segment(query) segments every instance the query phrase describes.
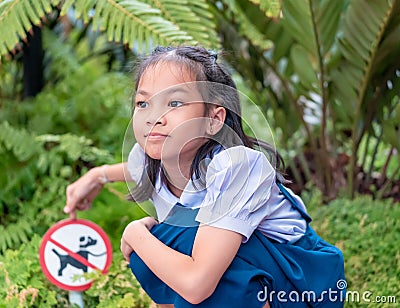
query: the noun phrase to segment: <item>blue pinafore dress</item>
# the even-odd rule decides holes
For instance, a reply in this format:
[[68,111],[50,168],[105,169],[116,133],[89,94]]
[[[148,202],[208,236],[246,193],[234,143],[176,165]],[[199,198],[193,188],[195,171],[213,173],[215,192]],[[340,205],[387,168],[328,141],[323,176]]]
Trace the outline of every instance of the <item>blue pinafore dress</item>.
[[[270,307],[342,307],[345,300],[346,284],[344,273],[344,261],[342,253],[339,249],[320,238],[309,225],[312,218],[298,206],[296,201],[281,183],[277,183],[281,192],[300,213],[307,222],[307,231],[300,239],[293,243],[280,243],[267,237],[256,229],[247,242],[242,244],[231,264],[223,275],[213,294],[200,304],[192,304],[188,302],[153,274],[141,259],[133,252],[130,258],[130,268],[146,293],[158,304],[173,304],[177,308],[196,307],[219,308],[223,307],[236,308],[249,308],[263,307],[268,300]],[[182,227],[183,224],[189,226],[194,224],[198,209],[192,209],[176,204],[172,209],[165,221],[153,227],[151,233],[166,245],[184,254],[191,255],[194,241],[198,228],[198,224],[194,227]]]

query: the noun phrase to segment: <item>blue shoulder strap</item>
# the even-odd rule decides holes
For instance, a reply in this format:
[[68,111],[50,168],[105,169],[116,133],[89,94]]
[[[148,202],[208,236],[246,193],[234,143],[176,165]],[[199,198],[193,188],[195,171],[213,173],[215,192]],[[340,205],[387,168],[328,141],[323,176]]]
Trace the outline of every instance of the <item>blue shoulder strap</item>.
[[292,205],[292,207],[296,209],[306,221],[308,223],[310,223],[312,221],[311,217],[298,206],[297,202],[289,192],[284,186],[283,184],[278,181],[276,182],[282,194],[289,200]]

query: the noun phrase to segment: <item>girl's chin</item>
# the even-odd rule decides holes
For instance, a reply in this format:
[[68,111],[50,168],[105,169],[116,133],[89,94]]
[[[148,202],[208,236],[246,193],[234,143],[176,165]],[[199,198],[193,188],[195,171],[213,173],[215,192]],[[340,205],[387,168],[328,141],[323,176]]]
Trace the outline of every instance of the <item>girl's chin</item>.
[[176,152],[172,153],[168,153],[167,151],[160,152],[162,151],[157,151],[145,150],[146,154],[151,158],[157,160],[161,160],[165,162],[163,163],[169,162],[173,162],[177,161],[178,157],[177,153]]
[[161,156],[161,152],[148,150],[145,150],[146,154],[151,158],[157,160],[161,160],[162,154]]

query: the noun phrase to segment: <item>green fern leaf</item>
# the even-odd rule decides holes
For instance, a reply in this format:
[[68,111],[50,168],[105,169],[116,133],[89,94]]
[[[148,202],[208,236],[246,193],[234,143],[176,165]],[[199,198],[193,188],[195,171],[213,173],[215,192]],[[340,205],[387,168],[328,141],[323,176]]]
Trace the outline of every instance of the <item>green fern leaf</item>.
[[52,1],[46,0],[35,0],[41,3],[39,4],[43,5],[42,6],[45,12],[50,13],[52,10]]
[[24,232],[21,232],[21,236],[20,237],[22,241],[23,242],[27,242],[28,238],[26,237],[29,236],[34,233],[31,227],[31,223],[26,220],[22,220],[20,223],[20,226]]
[[12,152],[20,162],[26,161],[33,156],[40,152],[40,148],[38,144],[32,137],[25,129],[17,129],[11,126],[10,126],[8,122],[4,122],[0,124],[0,149],[3,147],[8,150]]
[[8,52],[13,50],[20,40],[20,39],[25,40],[27,36],[27,32],[31,29],[33,24],[39,24],[41,19],[52,10],[52,5],[56,5],[60,4],[61,0],[38,0],[34,1],[28,0],[8,0],[0,2],[0,55],[4,55]]
[[251,2],[255,4],[259,5],[260,9],[264,12],[267,17],[278,17],[281,11],[281,5],[279,0],[248,0]]
[[23,33],[22,31],[23,36],[32,26],[32,22],[29,19],[27,10],[25,9],[26,3],[25,5],[15,6],[15,8],[18,18],[19,16],[20,24],[21,24],[23,28]]
[[[7,244],[5,238],[5,236],[1,236],[0,239],[0,252],[2,252],[3,253],[6,249],[7,251]],[[6,233],[3,231],[5,230],[4,226],[0,225],[0,234],[4,235],[2,234]]]
[[77,0],[65,0],[65,1],[63,5],[62,4],[61,15],[65,15],[73,5],[76,1]]
[[[76,11],[82,14],[82,16],[79,16],[78,14],[77,18],[82,18],[84,22],[84,23],[88,23],[90,19],[91,13],[91,12],[97,1],[95,0],[87,0],[83,1],[80,1],[76,6]],[[79,3],[79,8],[78,6]]]
[[[93,11],[93,27],[102,31],[106,31],[108,39],[126,44],[140,52],[147,51],[155,44],[166,45],[184,43],[188,43],[192,44],[199,43],[208,47],[218,45],[216,32],[214,31],[215,25],[212,14],[210,14],[205,0],[197,1],[191,1],[187,0],[187,5],[182,5],[182,1],[172,0],[152,1],[120,0],[107,0],[94,1],[82,0],[76,0],[74,1],[67,1],[63,6],[61,13],[63,15],[73,6],[78,17],[82,16],[84,20],[89,15],[89,11]],[[194,21],[198,27],[193,27]]]
[[[9,228],[5,228],[3,233],[2,236],[4,240],[4,242],[6,249],[13,247],[12,244],[11,233],[13,233],[9,231]],[[4,251],[3,252],[4,254]]]
[[3,254],[10,249],[15,249],[25,243],[29,242],[35,234],[30,226],[31,223],[26,219],[19,219],[16,223],[12,223],[5,227],[0,225],[0,231],[2,235],[0,238],[0,253]]
[[41,15],[40,12],[37,12],[34,5],[24,5],[23,8],[26,13],[27,14],[29,19],[32,23],[33,24],[38,25],[41,23],[40,18]]
[[184,0],[186,1],[169,0],[153,1],[147,1],[147,3],[159,9],[164,18],[178,27],[181,31],[185,32],[200,44],[209,48],[218,48],[219,44],[218,38],[215,29],[215,23],[213,15],[210,12],[208,3],[204,0]]

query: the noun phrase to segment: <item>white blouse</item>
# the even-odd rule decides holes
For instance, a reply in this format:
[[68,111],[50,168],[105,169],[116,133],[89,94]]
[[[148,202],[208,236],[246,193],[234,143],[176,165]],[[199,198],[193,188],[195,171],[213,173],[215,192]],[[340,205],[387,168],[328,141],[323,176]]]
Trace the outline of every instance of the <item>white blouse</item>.
[[[184,207],[200,209],[195,219],[200,223],[237,232],[243,235],[243,242],[246,242],[253,232],[257,229],[270,238],[279,242],[293,242],[297,240],[305,233],[307,224],[301,215],[281,193],[275,181],[275,170],[262,152],[242,146],[238,146],[219,151],[209,162],[205,178],[205,188],[197,181],[189,181],[180,198],[177,197],[170,192],[166,185],[161,185],[159,176],[156,181],[155,189],[151,198],[156,210],[159,221],[165,220],[172,207],[177,204]],[[143,149],[136,143],[128,156],[128,170],[135,183],[140,181],[145,165],[145,155]],[[300,198],[288,189],[300,208],[306,213],[306,208]]]

